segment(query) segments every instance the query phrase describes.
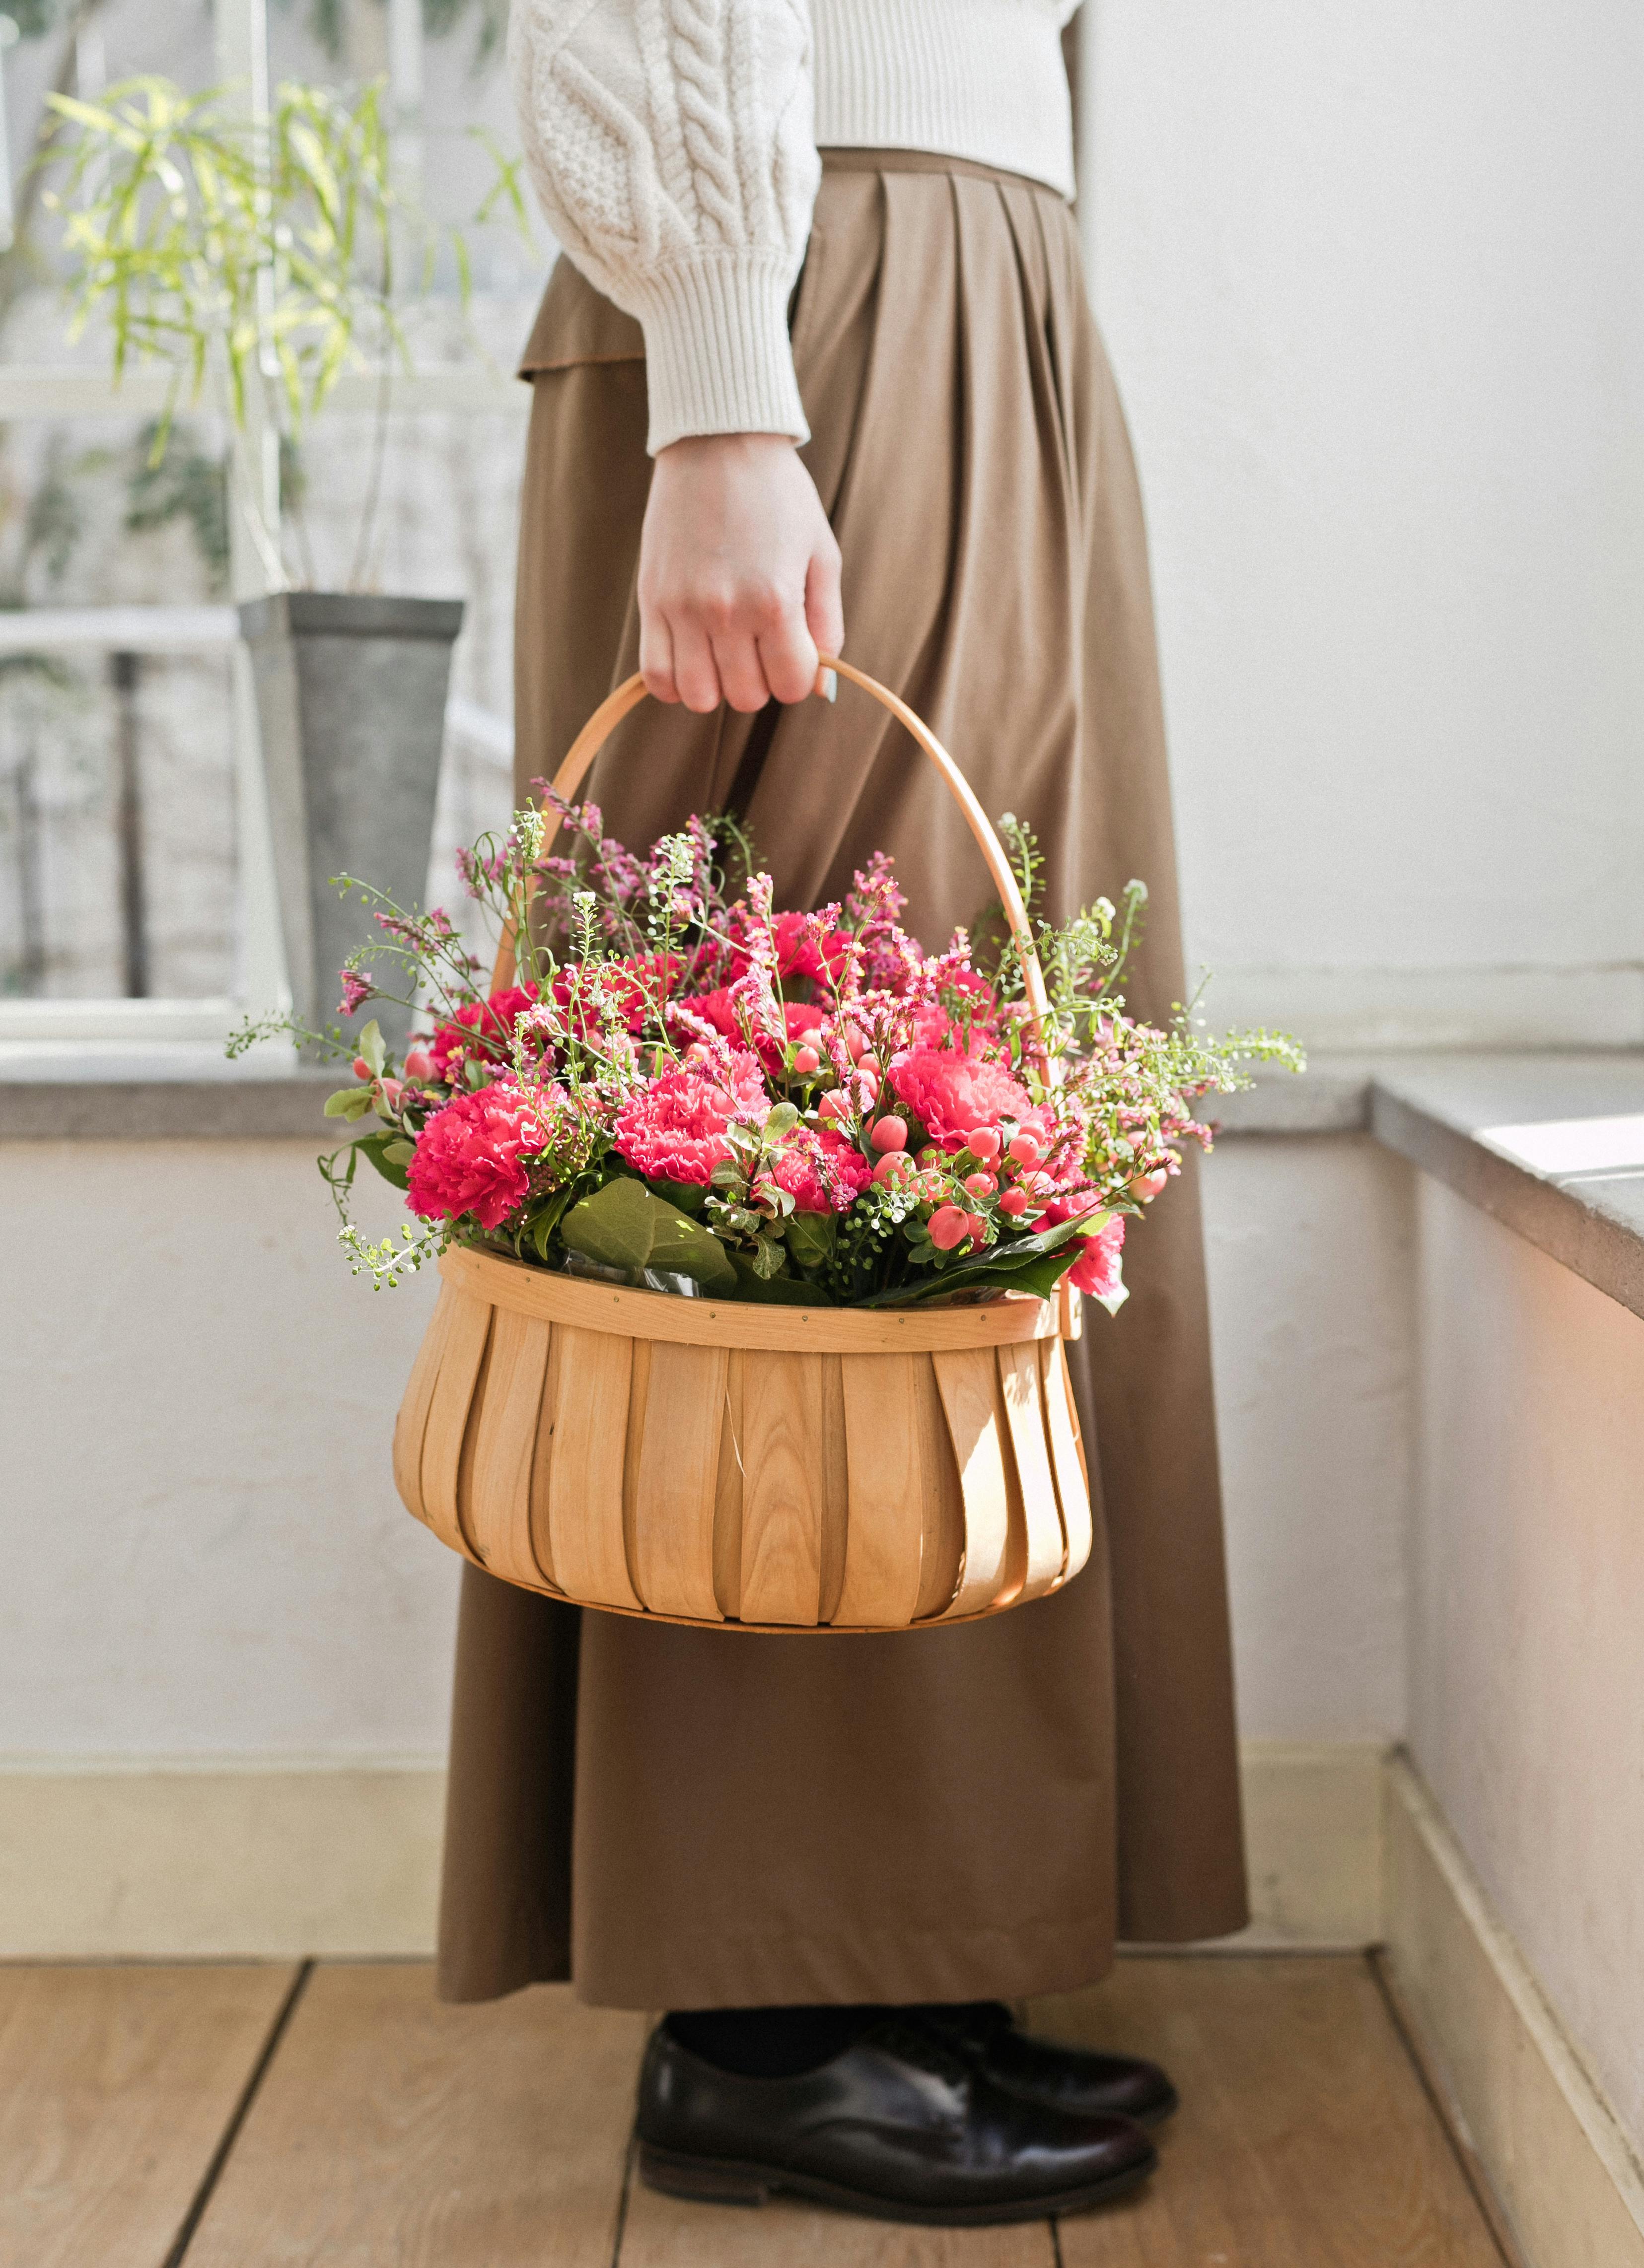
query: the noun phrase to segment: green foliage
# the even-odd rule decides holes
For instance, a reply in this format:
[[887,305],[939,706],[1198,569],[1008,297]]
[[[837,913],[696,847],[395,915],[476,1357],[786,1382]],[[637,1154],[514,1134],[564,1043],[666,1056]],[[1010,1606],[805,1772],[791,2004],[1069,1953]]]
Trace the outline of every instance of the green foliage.
[[709,1229],[633,1179],[623,1176],[610,1181],[571,1209],[559,1224],[559,1235],[568,1249],[604,1266],[620,1269],[637,1283],[647,1270],[682,1275],[699,1282],[709,1291],[730,1292],[737,1280],[723,1244]]
[[[442,37],[474,20],[476,25],[472,66],[477,70],[498,49],[505,33],[508,0],[423,0],[422,17],[424,33],[431,38]],[[345,26],[343,0],[308,0],[306,15],[308,31],[332,60],[340,60],[343,55]]]
[[196,398],[215,363],[222,368],[233,418],[242,430],[267,357],[291,431],[317,410],[345,368],[409,359],[394,303],[397,246],[413,240],[431,261],[434,232],[394,189],[381,84],[373,83],[349,99],[321,87],[282,84],[267,122],[253,122],[221,91],[192,96],[165,77],[144,77],[119,84],[95,103],[54,93],[48,100],[63,122],[49,145],[66,172],[43,201],[63,216],[64,244],[74,265],[75,329],[99,314],[109,323],[115,378],[135,359],[168,363]]

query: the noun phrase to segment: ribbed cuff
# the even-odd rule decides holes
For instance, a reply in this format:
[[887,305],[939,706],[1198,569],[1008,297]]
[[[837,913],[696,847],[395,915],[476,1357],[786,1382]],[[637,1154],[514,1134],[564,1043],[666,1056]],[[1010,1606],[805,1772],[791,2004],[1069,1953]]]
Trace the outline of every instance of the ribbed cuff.
[[786,313],[793,279],[790,261],[784,255],[728,254],[659,270],[630,284],[627,303],[642,325],[645,339],[651,454],[687,436],[747,431],[782,434],[801,443],[810,438],[793,364]]

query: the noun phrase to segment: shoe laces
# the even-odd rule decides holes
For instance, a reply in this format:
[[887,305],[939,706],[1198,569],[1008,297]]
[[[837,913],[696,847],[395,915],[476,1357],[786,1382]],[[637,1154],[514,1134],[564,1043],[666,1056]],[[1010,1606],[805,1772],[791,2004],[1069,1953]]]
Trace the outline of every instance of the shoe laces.
[[915,2067],[955,2085],[964,2085],[972,2076],[975,2063],[954,2041],[940,2034],[925,2019],[910,2012],[895,2011],[874,2025],[866,2037]]

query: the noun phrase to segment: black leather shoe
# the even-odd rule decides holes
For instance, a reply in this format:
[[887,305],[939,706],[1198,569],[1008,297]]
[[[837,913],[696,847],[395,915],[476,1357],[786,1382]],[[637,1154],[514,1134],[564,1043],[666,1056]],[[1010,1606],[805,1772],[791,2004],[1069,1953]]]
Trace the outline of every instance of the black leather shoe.
[[1071,2114],[1087,2116],[1118,2114],[1146,2124],[1157,2124],[1177,2108],[1179,2096],[1162,2068],[1141,2058],[1056,2044],[1017,2031],[1012,2012],[1003,2002],[922,2007],[918,2017],[940,2036],[974,2057],[997,2084],[1021,2097]]
[[870,2023],[852,2044],[815,2069],[788,2079],[754,2078],[718,2070],[682,2046],[664,2021],[652,2036],[641,2071],[637,2124],[641,2177],[651,2186],[685,2198],[754,2205],[779,2191],[888,2220],[951,2225],[1007,2222],[1070,2213],[1104,2202],[1140,2183],[1157,2161],[1154,2149],[1138,2126],[1122,2116],[1078,2117],[1029,2102],[1002,2088],[974,2057],[941,2040],[918,2020],[894,2014]]

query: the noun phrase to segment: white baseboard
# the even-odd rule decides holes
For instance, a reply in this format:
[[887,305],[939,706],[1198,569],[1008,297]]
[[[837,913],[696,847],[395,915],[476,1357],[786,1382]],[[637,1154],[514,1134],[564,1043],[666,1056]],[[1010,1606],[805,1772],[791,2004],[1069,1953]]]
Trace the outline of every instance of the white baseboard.
[[1381,1745],[1250,1742],[1242,1743],[1241,1762],[1252,1923],[1240,1936],[1224,1941],[1227,1950],[1361,1948],[1379,1940],[1382,1923],[1382,1780],[1387,1750]]
[[216,1760],[200,1765],[0,1769],[0,1956],[41,1959],[425,1955],[432,1945],[443,1806],[443,1771],[428,1764],[335,1766],[300,1760],[270,1765]]
[[1456,2117],[1494,2190],[1528,2268],[1644,2268],[1644,2169],[1508,1933],[1501,1925],[1432,1796],[1407,1760],[1396,1756],[1387,1768],[1386,1953],[1400,1999],[1416,2024]]
[[[302,1759],[251,1763],[211,1760],[0,1767],[0,1957],[73,1958],[426,1955],[434,1940],[444,1774],[429,1760],[342,1766]],[[1255,1921],[1229,1948],[1366,1945],[1380,1934],[1380,1749],[1251,1742],[1244,1752],[1243,1781]]]

